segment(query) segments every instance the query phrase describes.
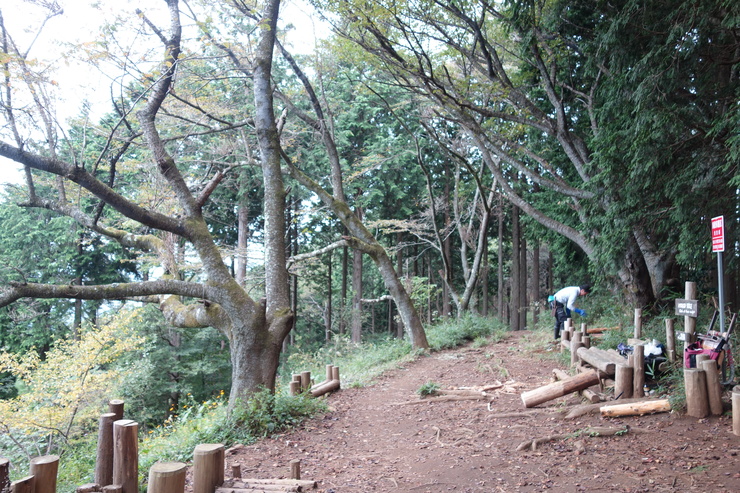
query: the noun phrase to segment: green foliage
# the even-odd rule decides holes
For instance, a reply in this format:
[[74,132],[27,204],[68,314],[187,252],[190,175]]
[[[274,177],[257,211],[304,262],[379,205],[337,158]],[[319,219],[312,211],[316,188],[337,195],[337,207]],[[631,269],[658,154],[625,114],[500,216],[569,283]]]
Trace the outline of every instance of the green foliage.
[[306,418],[326,409],[323,401],[305,396],[291,396],[280,393],[272,393],[265,390],[257,393],[245,403],[239,406],[231,413],[227,413],[227,403],[222,396],[199,403],[189,398],[176,415],[162,426],[148,432],[147,437],[140,442],[140,462],[143,470],[147,470],[155,462],[163,460],[188,461],[192,459],[192,452],[199,443],[221,443],[227,446],[236,443],[248,444],[296,425]]
[[137,420],[143,428],[150,428],[160,424],[180,407],[180,401],[189,398],[199,402],[221,395],[230,388],[231,367],[228,343],[223,335],[214,329],[180,329],[167,326],[160,312],[153,306],[149,305],[141,309],[140,316],[132,328],[145,340],[138,349],[127,353],[115,363],[114,368],[120,369],[122,376],[117,383],[114,394],[126,400],[130,419]]
[[306,395],[290,396],[280,393],[274,393],[267,390],[263,390],[253,395],[242,408],[237,407],[233,417],[240,428],[254,438],[260,438],[269,436],[294,426],[313,414],[325,409],[324,402]]
[[494,342],[503,338],[508,327],[498,319],[486,318],[471,314],[466,314],[457,319],[450,319],[444,320],[427,329],[427,337],[431,350],[441,350],[456,347],[466,342],[474,340],[481,337],[487,337],[490,341]]
[[439,389],[441,388],[439,384],[429,381],[423,384],[419,389],[417,389],[416,393],[423,397],[432,395],[436,394]]
[[[282,362],[279,373],[283,386],[287,386],[293,374],[308,370],[313,375],[324,376],[326,364],[331,364],[340,368],[341,380],[345,386],[365,385],[388,369],[393,368],[414,357],[411,346],[407,341],[385,335],[372,338],[360,344],[351,343],[349,336],[336,336],[330,345],[325,346],[312,353],[294,353]],[[320,382],[324,377],[319,377]]]
[[23,385],[21,393],[11,399],[0,400],[0,434],[7,455],[17,463],[24,464],[28,458],[42,450],[46,453],[59,453],[67,447],[69,442],[96,430],[99,408],[110,398],[107,394],[113,382],[119,378],[119,373],[107,367],[124,353],[133,350],[142,341],[128,331],[128,325],[136,316],[136,311],[122,311],[100,328],[88,328],[81,333],[79,341],[69,340],[58,340],[42,359],[34,350],[19,355],[0,351],[0,370],[12,373]]

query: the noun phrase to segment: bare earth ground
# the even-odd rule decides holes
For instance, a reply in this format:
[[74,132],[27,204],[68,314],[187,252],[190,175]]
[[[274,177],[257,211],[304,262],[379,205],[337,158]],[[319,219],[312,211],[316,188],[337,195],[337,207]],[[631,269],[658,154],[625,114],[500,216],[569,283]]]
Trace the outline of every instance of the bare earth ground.
[[[582,402],[575,394],[543,404],[533,410],[525,410],[519,393],[547,384],[557,362],[532,353],[529,332],[513,332],[507,340],[484,347],[471,347],[435,353],[390,372],[370,387],[343,389],[328,397],[329,413],[310,420],[288,433],[227,453],[226,470],[231,472],[231,465],[240,464],[243,478],[289,478],[289,461],[300,458],[302,479],[317,480],[319,493],[392,492],[529,492],[546,490],[556,492],[740,492],[740,436],[732,435],[732,421],[728,411],[724,416],[698,420],[671,412],[640,417],[602,418],[598,413],[565,420],[563,411]],[[496,381],[513,381],[519,388],[494,392],[487,399],[411,404],[407,402],[418,400],[417,390],[426,382],[434,382],[444,389],[490,385]],[[587,426],[622,427],[626,425],[643,432],[605,437],[576,436]],[[574,436],[540,445],[535,451],[516,451],[521,442],[551,435],[570,433]],[[543,353],[554,350],[552,346],[535,350]]]

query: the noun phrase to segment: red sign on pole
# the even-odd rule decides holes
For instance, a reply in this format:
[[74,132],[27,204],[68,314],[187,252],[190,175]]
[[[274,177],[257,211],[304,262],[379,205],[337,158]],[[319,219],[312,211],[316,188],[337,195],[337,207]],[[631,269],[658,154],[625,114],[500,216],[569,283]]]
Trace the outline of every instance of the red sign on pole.
[[724,216],[719,216],[711,219],[711,226],[712,248],[712,252],[724,252],[725,248],[724,235],[725,237],[724,226]]

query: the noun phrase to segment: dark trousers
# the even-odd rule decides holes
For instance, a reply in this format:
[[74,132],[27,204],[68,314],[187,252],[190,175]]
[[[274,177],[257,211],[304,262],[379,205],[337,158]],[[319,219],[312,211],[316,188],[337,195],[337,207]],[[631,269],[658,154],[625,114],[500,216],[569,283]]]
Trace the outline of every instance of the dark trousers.
[[555,301],[554,316],[555,320],[554,331],[554,338],[559,339],[564,326],[565,321],[571,316],[570,310],[566,308],[563,304]]

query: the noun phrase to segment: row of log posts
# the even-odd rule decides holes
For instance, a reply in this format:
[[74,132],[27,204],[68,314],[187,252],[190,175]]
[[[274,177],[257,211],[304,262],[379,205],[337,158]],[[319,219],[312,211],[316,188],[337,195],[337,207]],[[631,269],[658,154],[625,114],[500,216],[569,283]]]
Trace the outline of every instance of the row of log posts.
[[29,476],[11,482],[9,478],[9,470],[10,462],[8,459],[0,457],[0,493],[56,493],[57,476],[59,460],[59,456],[53,455],[46,455],[30,459]]
[[311,386],[311,373],[307,371],[302,372],[299,374],[294,374],[290,383],[289,389],[290,395],[297,395],[301,393],[308,392],[312,397],[317,397],[332,391],[338,390],[340,386],[339,367],[330,364],[326,366],[326,380],[322,383]]

